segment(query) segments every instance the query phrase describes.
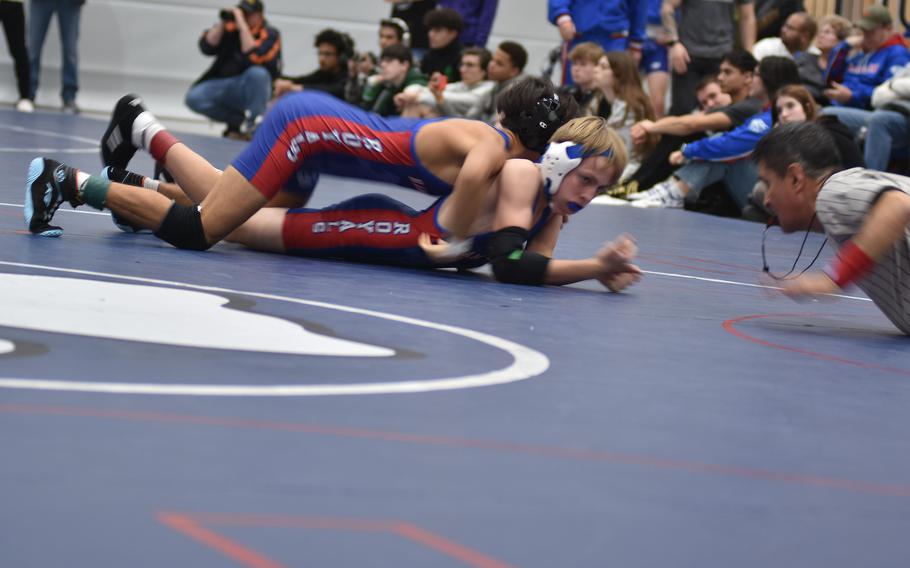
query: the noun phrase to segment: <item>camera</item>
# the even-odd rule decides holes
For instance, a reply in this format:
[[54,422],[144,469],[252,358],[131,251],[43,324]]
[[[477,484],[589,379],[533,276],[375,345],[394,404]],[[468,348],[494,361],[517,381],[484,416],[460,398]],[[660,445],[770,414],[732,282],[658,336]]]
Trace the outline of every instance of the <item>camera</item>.
[[235,15],[232,9],[222,9],[219,14],[221,20],[226,23],[235,21]]

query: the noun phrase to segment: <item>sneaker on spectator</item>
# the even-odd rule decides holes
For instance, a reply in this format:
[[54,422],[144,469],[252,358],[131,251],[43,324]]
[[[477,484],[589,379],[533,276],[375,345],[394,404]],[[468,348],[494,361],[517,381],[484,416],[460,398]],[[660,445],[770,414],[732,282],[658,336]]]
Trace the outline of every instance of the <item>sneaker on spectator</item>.
[[24,98],[18,101],[15,107],[17,111],[25,113],[31,113],[35,111],[34,103],[30,99]]
[[628,199],[632,201],[631,206],[641,208],[683,208],[685,196],[677,189],[675,182],[667,181],[656,185],[647,191],[629,195]]
[[62,107],[62,111],[63,113],[72,115],[79,114],[81,111],[79,107],[78,107],[73,99],[69,101],[64,101]]
[[637,180],[630,180],[623,183],[618,183],[605,191],[605,195],[614,198],[623,199],[627,199],[630,195],[638,192],[639,184]]

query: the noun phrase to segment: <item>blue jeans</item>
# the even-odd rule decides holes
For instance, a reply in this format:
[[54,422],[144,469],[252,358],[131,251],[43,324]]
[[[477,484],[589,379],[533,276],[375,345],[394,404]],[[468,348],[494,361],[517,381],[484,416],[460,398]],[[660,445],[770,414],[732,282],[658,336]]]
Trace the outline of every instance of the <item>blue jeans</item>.
[[704,188],[718,181],[722,180],[729,194],[741,211],[748,203],[748,199],[758,178],[757,168],[751,158],[746,158],[730,162],[719,162],[697,161],[688,163],[674,173],[675,177],[689,186],[690,191],[686,199],[695,199]]
[[30,98],[34,99],[38,89],[41,53],[52,16],[56,12],[58,17],[62,54],[62,83],[61,96],[64,103],[74,102],[78,88],[78,45],[82,0],[31,0],[29,16],[29,39],[28,44],[30,68]]
[[845,107],[827,107],[823,110],[823,114],[836,116],[855,136],[863,126],[867,128],[864,145],[864,159],[868,168],[882,171],[886,170],[889,162],[894,157],[906,156],[908,144],[908,131],[907,118],[898,112],[883,110],[872,111]]
[[271,95],[271,76],[263,66],[252,66],[238,76],[206,80],[191,87],[186,96],[185,103],[190,109],[215,121],[238,127],[246,120],[251,122],[265,111],[267,103]]

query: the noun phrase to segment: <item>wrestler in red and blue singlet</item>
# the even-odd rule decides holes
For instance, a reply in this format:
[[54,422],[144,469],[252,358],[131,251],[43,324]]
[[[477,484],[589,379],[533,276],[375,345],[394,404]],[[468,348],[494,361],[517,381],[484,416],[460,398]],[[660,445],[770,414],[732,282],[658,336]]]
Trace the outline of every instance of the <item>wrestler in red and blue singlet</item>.
[[[385,182],[410,188],[432,195],[443,196],[452,192],[452,185],[438,178],[423,166],[417,156],[414,145],[417,132],[427,123],[446,119],[386,118],[363,110],[323,93],[307,91],[282,97],[266,116],[249,145],[231,164],[267,198],[271,198],[280,190],[285,189],[307,196],[312,192],[320,173]],[[509,140],[505,132],[499,131],[508,149]]]

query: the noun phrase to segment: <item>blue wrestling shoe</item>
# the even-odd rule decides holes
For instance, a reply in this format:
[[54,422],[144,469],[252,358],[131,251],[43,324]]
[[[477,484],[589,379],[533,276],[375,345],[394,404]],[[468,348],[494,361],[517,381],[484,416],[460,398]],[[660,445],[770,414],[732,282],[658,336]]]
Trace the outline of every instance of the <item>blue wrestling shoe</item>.
[[[143,188],[145,179],[142,175],[112,166],[109,166],[102,169],[99,176],[110,181],[132,186]],[[116,227],[125,233],[152,233],[151,230],[139,227],[131,224],[127,221],[119,217],[111,210],[111,218]]]
[[77,170],[54,160],[43,158],[34,158],[30,164],[25,187],[24,220],[31,233],[47,237],[60,237],[63,232],[62,228],[49,224],[60,205],[67,200],[74,208],[82,204],[77,195]]

